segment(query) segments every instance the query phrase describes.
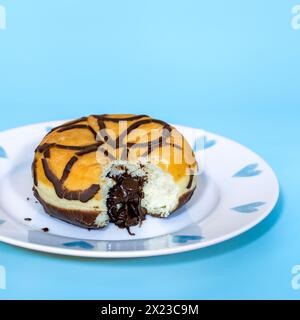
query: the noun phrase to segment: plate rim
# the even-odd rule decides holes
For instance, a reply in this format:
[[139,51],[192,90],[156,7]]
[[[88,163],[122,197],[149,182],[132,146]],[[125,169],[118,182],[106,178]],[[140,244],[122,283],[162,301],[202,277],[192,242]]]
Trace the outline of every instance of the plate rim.
[[[264,212],[247,224],[233,231],[220,236],[213,239],[191,243],[184,244],[176,247],[146,250],[126,251],[100,251],[86,250],[63,248],[27,242],[11,238],[0,234],[0,241],[7,244],[22,248],[45,253],[63,256],[69,256],[95,259],[99,258],[110,259],[137,258],[168,255],[192,251],[219,244],[234,238],[252,229],[268,217],[272,213],[278,202],[280,194],[280,184],[277,176],[272,166],[267,162],[255,151],[239,142],[225,136],[205,130],[205,134],[212,135],[217,138],[225,139],[229,143],[237,145],[242,148],[246,149],[256,155],[269,169],[273,179],[273,183],[274,193],[272,194],[272,198],[264,210]],[[0,131],[0,139],[4,133],[24,128],[29,128],[33,126],[48,126],[52,124],[68,121],[69,120],[52,120],[54,121],[41,122],[29,124],[23,126],[19,126],[5,130]],[[172,124],[173,126],[187,129],[200,130],[196,128],[178,124]],[[159,238],[160,237],[155,237],[151,239]]]

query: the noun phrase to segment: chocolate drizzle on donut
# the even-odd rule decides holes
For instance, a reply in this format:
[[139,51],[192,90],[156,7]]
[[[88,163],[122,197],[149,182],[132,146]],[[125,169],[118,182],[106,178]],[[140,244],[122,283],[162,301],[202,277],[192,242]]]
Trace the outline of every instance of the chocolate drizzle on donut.
[[85,117],[81,117],[81,118],[65,123],[59,126],[53,128],[48,134],[49,135],[50,133],[62,128],[68,127],[78,123],[86,121],[89,118]]
[[[120,159],[124,160],[124,158],[128,157],[131,148],[140,148],[147,147],[147,151],[141,157],[146,157],[150,155],[155,149],[160,148],[166,145],[170,145],[182,150],[180,146],[166,142],[171,135],[173,128],[167,123],[161,120],[153,119],[146,115],[132,116],[133,117],[114,118],[108,117],[105,115],[93,115],[93,117],[97,119],[99,128],[99,136],[110,146],[115,149],[125,148]],[[138,143],[124,143],[124,138],[136,129],[144,125],[153,123],[161,124],[163,131],[162,136],[157,139],[153,141]],[[138,120],[129,126],[127,130],[124,130],[115,140],[107,134],[106,127],[106,121],[115,122],[117,123],[123,121],[134,121]]]
[[96,138],[97,134],[96,132],[91,126],[82,124],[74,124],[72,125],[68,125],[70,126],[63,127],[57,130],[57,132],[61,133],[62,132],[75,129],[87,129],[92,133],[95,138]]
[[64,184],[68,177],[73,166],[78,160],[79,159],[75,156],[73,156],[69,161],[66,166],[63,172],[63,174],[60,180],[60,183],[63,184]]
[[38,185],[37,176],[36,167],[37,163],[37,159],[33,159],[35,160],[33,161],[31,169],[32,169],[32,173],[34,184],[34,186],[37,186]]
[[47,178],[53,185],[56,193],[59,198],[70,200],[78,200],[85,203],[92,199],[96,195],[100,189],[99,185],[94,184],[85,190],[79,190],[71,191],[67,189],[64,185],[64,183],[68,177],[73,166],[79,158],[74,157],[67,163],[62,176],[59,180],[50,168],[47,159],[42,159],[42,163],[45,174]]
[[147,115],[140,115],[125,117],[116,117],[118,118],[111,117],[107,116],[109,115],[104,114],[102,115],[91,115],[94,117],[98,119],[102,119],[104,121],[108,121],[117,123],[123,121],[133,121],[138,120],[144,118],[149,118],[149,116]]
[[71,150],[75,151],[79,151],[82,153],[83,153],[90,150],[90,148],[98,147],[102,145],[104,143],[102,142],[97,142],[97,143],[89,145],[79,146],[64,145],[53,143],[46,143],[40,146],[36,149],[36,152],[39,152],[45,154],[49,150],[54,147],[60,149]]
[[193,185],[194,179],[195,174],[193,170],[190,170],[190,176],[188,184],[186,188],[189,189],[191,189],[192,185]]
[[194,174],[191,174],[189,180],[187,187],[187,189],[191,189],[191,188],[193,184],[194,178]]
[[130,227],[143,224],[142,223],[145,219],[146,214],[146,210],[141,206],[141,201],[144,197],[143,188],[145,182],[145,178],[141,177],[133,177],[126,172],[121,175],[117,177],[110,177],[115,180],[116,184],[110,190],[108,194],[107,202],[108,214],[112,222],[116,224],[120,228],[124,229],[125,228],[127,229],[130,235],[135,235],[130,231]]

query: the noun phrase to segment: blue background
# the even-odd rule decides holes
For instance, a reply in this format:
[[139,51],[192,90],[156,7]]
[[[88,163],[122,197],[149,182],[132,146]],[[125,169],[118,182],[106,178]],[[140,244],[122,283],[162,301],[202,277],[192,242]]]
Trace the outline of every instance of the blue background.
[[263,223],[240,237],[212,247],[188,253],[170,256],[130,260],[92,260],[62,257],[38,253],[0,244],[0,264],[7,268],[7,291],[0,290],[0,299],[15,298],[84,298],[89,299],[200,298],[300,298],[300,292],[291,289],[292,267],[300,262],[299,161],[300,77],[300,32],[291,28],[291,8],[300,1],[254,0],[250,1],[230,0],[199,1],[193,0],[94,1],[62,0],[0,0],[0,4],[5,5],[7,14],[7,30],[0,30],[0,130],[37,122],[73,118],[92,113],[147,113],[174,123],[203,128],[232,138],[250,147],[266,159],[275,170],[281,183],[281,198],[274,212]]

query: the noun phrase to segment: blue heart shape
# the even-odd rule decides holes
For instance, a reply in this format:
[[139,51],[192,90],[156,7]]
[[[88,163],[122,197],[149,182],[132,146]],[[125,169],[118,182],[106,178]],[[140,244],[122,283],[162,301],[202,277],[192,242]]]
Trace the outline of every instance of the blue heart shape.
[[238,212],[243,213],[250,213],[257,212],[259,207],[265,205],[265,202],[253,202],[255,203],[244,204],[246,205],[239,206],[232,208],[231,209]]
[[204,139],[204,149],[207,149],[212,147],[217,144],[216,140],[208,140],[208,139],[206,136]]
[[5,222],[5,220],[1,220],[0,218],[0,225],[4,224]]
[[193,151],[196,152],[201,150],[210,148],[214,146],[217,143],[216,140],[207,140],[209,139],[205,136],[202,136],[197,138],[194,144]]
[[86,249],[89,250],[94,248],[95,247],[91,244],[85,241],[77,241],[75,242],[68,242],[63,244],[65,247],[76,248]]
[[45,128],[47,132],[50,132],[53,128],[49,126],[48,126]]
[[4,148],[0,146],[0,158],[7,158],[7,154]]
[[202,240],[203,238],[202,236],[184,235],[175,235],[177,236],[173,236],[173,241],[174,243],[183,244],[187,243],[191,241],[193,241]]
[[251,177],[260,175],[263,172],[260,170],[256,170],[259,165],[257,164],[250,164],[243,168],[235,174],[234,175],[233,177]]

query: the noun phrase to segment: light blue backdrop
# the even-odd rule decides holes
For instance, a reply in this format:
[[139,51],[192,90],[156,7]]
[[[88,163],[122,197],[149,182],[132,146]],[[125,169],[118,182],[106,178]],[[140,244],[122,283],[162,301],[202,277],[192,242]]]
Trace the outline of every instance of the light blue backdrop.
[[299,158],[300,84],[300,31],[291,28],[291,9],[298,1],[182,0],[105,1],[51,0],[0,0],[6,9],[7,30],[0,30],[0,130],[36,122],[72,118],[92,113],[147,113],[171,122],[202,128],[230,137],[252,148],[266,159],[275,170],[281,183],[281,199],[272,215],[260,225],[240,237],[213,247],[180,255],[132,260],[91,260],[62,257],[37,253],[0,244],[0,264],[7,269],[7,290],[0,290],[0,298],[90,298],[94,299],[193,298],[300,298],[300,291],[293,290],[291,268],[300,263]]

